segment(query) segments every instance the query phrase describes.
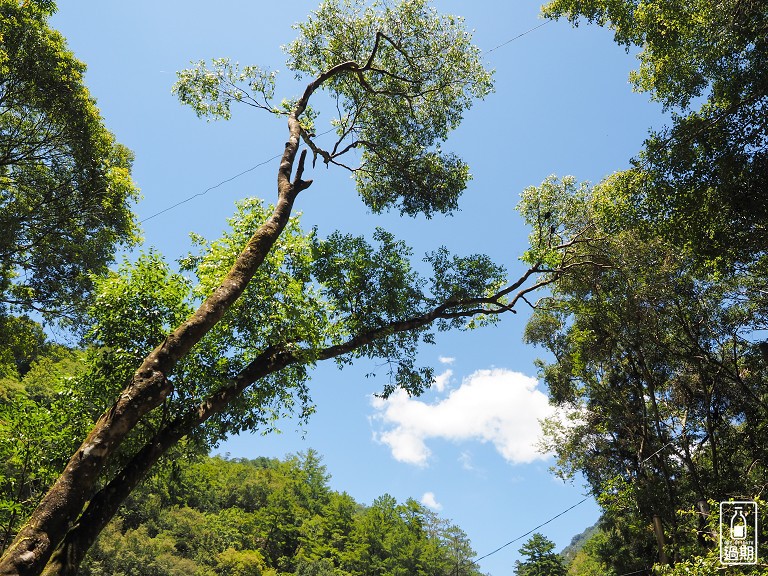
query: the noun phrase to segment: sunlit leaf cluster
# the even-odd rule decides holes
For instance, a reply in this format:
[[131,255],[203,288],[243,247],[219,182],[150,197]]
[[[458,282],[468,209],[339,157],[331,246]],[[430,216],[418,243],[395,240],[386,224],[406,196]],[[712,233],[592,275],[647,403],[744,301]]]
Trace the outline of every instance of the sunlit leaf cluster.
[[190,106],[199,117],[227,120],[231,118],[231,105],[233,101],[268,110],[278,110],[271,102],[274,96],[277,72],[264,70],[256,66],[246,66],[241,68],[238,63],[233,63],[227,58],[212,59],[210,66],[203,61],[196,62],[194,67],[179,72],[177,81],[172,89],[181,103]]
[[469,179],[468,167],[454,155],[441,151],[441,144],[461,120],[475,98],[482,98],[492,90],[491,76],[481,63],[479,50],[471,45],[471,36],[460,17],[440,15],[423,0],[366,3],[350,0],[324,2],[304,23],[298,24],[299,38],[286,47],[289,67],[302,75],[317,76],[336,66],[351,63],[349,70],[331,77],[324,86],[335,100],[340,115],[334,120],[339,140],[333,151],[350,145],[362,149],[361,162],[354,174],[362,199],[376,212],[395,205],[405,214],[448,212],[457,209],[457,199]]
[[[467,165],[455,154],[443,152],[442,146],[450,131],[457,127],[474,100],[492,92],[491,73],[482,66],[479,50],[471,44],[471,36],[460,17],[439,15],[425,0],[365,3],[351,0],[326,1],[303,23],[295,25],[300,37],[285,47],[289,68],[309,83],[307,95],[319,88],[328,92],[336,105],[330,120],[338,140],[326,150],[314,140],[319,110],[308,107],[300,116],[302,136],[316,159],[351,170],[363,201],[376,213],[394,207],[409,215],[455,212],[459,198],[471,176]],[[214,59],[210,66],[200,61],[193,68],[180,72],[174,90],[181,102],[191,106],[199,116],[228,119],[234,101],[282,115],[290,115],[299,99],[286,97],[279,105],[272,104],[276,74],[254,66],[242,68],[226,59]]]

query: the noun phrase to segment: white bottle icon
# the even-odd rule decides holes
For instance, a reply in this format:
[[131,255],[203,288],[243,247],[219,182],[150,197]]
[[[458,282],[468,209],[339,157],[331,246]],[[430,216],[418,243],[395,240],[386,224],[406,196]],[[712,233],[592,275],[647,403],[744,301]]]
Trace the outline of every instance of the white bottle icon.
[[734,540],[745,540],[747,536],[747,521],[741,506],[735,506],[734,513],[730,521],[731,535]]

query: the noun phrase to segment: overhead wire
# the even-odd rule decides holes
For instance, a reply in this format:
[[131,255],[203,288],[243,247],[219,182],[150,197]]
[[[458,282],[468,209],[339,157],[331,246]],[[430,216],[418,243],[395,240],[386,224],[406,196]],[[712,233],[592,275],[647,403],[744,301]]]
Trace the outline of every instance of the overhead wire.
[[551,21],[548,20],[544,22],[523,32],[512,38],[492,48],[485,53],[486,55],[491,53],[526,35],[546,25]]
[[[581,500],[565,509],[523,534],[506,543],[492,551],[468,562],[468,564],[477,564],[482,560],[495,554],[514,543],[533,533],[540,528],[550,523],[590,499],[590,496],[586,496]],[[639,465],[642,466],[649,460],[660,453],[682,437],[682,433],[665,444],[651,455],[640,461]],[[650,570],[648,569],[642,569],[637,571],[622,574],[617,576],[629,576]]]
[[[480,561],[489,557],[499,552],[512,544],[521,540],[527,536],[533,533],[540,528],[546,525],[582,504],[591,498],[588,496],[578,502],[563,510],[557,514],[521,535],[500,546],[494,550],[477,558],[471,560],[467,563],[468,565],[472,564],[477,565]],[[649,572],[650,568],[646,568],[635,571],[624,573],[617,576],[631,576],[645,572]]]
[[184,199],[141,220],[140,223],[144,223],[158,216],[174,209],[196,198],[204,195],[211,191],[248,173],[280,157],[283,154],[278,154],[247,169],[208,188],[201,192],[192,195]]
[[585,497],[580,501],[552,517],[525,533],[506,543],[494,550],[476,559],[472,560],[472,564],[477,564],[482,560],[491,556],[502,550],[512,544],[531,534],[535,531],[551,522],[590,499],[590,497]]
[[[467,562],[468,566],[472,564],[477,565],[483,560],[499,552],[516,542],[517,542],[530,535],[540,528],[548,524],[587,501],[590,500],[589,495],[578,502],[565,509],[523,534],[513,539],[490,552]],[[621,574],[617,576],[630,576],[651,570],[646,568],[636,571]]]
[[638,570],[621,574],[617,576],[631,576],[645,572],[650,573],[651,568],[644,568],[639,570]]
[[[198,197],[202,196],[215,189],[240,177],[282,156],[282,153],[276,155],[234,175],[208,188],[201,192],[196,193],[178,202],[147,217],[139,221],[139,223],[143,223],[180,206]],[[328,130],[318,135],[319,137],[329,133],[336,129],[332,128]]]

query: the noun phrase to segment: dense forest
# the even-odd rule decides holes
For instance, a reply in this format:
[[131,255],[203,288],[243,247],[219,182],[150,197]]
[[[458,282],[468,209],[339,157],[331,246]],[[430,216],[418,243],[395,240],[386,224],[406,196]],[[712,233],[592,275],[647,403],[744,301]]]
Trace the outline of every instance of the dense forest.
[[290,574],[310,576],[389,574],[443,575],[447,574],[480,575],[470,560],[474,554],[462,529],[442,519],[412,499],[402,504],[385,494],[366,507],[354,501],[349,495],[332,491],[328,486],[328,476],[317,455],[311,451],[285,460],[228,460],[217,457],[170,464],[130,496],[113,522],[103,532],[80,571],[85,575],[229,575],[233,576]]
[[[390,210],[427,219],[453,213],[470,178],[468,164],[442,147],[474,102],[493,92],[493,79],[461,18],[442,15],[425,0],[374,3],[326,0],[296,29],[298,38],[284,47],[288,68],[305,84],[300,95],[275,106],[276,72],[219,58],[180,72],[173,90],[181,103],[206,119],[230,119],[232,106],[246,105],[288,127],[271,204],[256,197],[241,201],[218,241],[195,236],[193,250],[174,264],[150,248],[115,267],[116,251],[140,246],[140,231],[132,207],[139,194],[131,175],[133,155],[110,134],[83,80],[84,67],[48,22],[57,7],[50,0],[0,1],[0,575],[5,576],[188,574],[340,576],[480,574],[465,532],[412,499],[400,504],[387,494],[366,505],[331,490],[319,455],[311,451],[284,460],[232,460],[208,455],[225,438],[244,431],[267,431],[284,414],[311,415],[310,372],[321,361],[345,366],[365,357],[390,367],[381,398],[402,390],[415,397],[433,385],[434,368],[418,364],[418,350],[444,331],[481,329],[529,305],[525,341],[546,353],[537,366],[559,416],[545,421],[541,450],[556,456],[555,473],[567,480],[582,477],[603,511],[598,526],[562,556],[540,532],[522,544],[514,574],[583,576],[768,574],[768,563],[743,548],[746,565],[724,567],[719,546],[718,502],[743,499],[758,502],[757,539],[768,543],[765,491],[768,486],[768,251],[768,4],[758,0],[666,2],[658,0],[554,0],[542,8],[543,17],[608,27],[619,45],[638,52],[639,65],[630,82],[670,111],[670,123],[640,144],[630,167],[594,185],[555,175],[523,191],[518,210],[531,234],[519,278],[484,254],[457,255],[442,246],[418,261],[409,246],[381,227],[362,236],[303,228],[292,206],[314,181],[303,177],[310,162],[349,172],[362,202],[374,215]],[[317,109],[329,103],[336,143],[328,147],[316,136]]]

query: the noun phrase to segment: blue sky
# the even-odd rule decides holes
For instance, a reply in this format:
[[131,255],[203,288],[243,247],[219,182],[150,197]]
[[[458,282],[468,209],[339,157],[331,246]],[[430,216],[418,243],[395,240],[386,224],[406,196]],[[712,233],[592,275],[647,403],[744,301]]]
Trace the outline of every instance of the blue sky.
[[[562,484],[549,470],[553,460],[535,451],[539,418],[550,414],[545,389],[537,380],[533,360],[544,352],[525,346],[520,338],[528,312],[523,308],[494,328],[438,335],[437,345],[422,349],[419,362],[433,365],[440,377],[433,389],[417,400],[398,395],[385,402],[371,397],[384,383],[385,376],[364,377],[377,367],[364,362],[339,372],[334,366],[319,366],[310,385],[318,411],[303,429],[292,419],[282,423],[282,435],[245,435],[222,444],[220,451],[239,457],[280,456],[312,447],[321,453],[332,477],[332,486],[367,504],[384,493],[420,500],[459,524],[468,534],[478,555],[485,555],[583,499],[582,483]],[[541,24],[536,3],[435,1],[438,10],[464,16],[488,65],[496,70],[496,92],[470,110],[446,147],[468,160],[474,177],[455,216],[429,220],[370,215],[358,199],[347,174],[319,167],[310,175],[316,182],[296,202],[306,228],[316,225],[323,234],[336,230],[370,235],[376,225],[386,227],[411,244],[418,255],[444,245],[456,253],[486,253],[513,273],[523,271],[517,259],[526,246],[527,232],[513,209],[522,190],[556,173],[594,182],[626,166],[640,148],[649,128],[663,123],[660,107],[632,91],[626,79],[636,60],[613,43],[610,33],[586,25],[574,30],[566,23]],[[224,0],[218,2],[137,0],[133,2],[62,2],[52,24],[63,32],[75,54],[88,65],[87,82],[111,131],[136,154],[134,176],[144,197],[136,208],[147,246],[156,247],[172,261],[187,252],[191,230],[213,239],[221,233],[237,199],[255,195],[270,201],[275,197],[276,160],[261,164],[281,152],[287,128],[282,121],[250,109],[236,110],[229,123],[206,123],[178,104],[170,91],[177,71],[198,60],[218,57],[285,70],[280,46],[294,39],[293,23],[302,20],[316,4],[302,1],[271,3]],[[598,507],[590,500],[540,529],[561,548],[598,518]],[[522,540],[481,561],[481,569],[496,576],[511,574]],[[300,90],[289,72],[279,76],[277,96],[292,97]],[[193,199],[156,217],[151,216],[197,193]],[[252,168],[248,172],[203,194],[206,189]],[[321,116],[319,132],[329,116]]]

